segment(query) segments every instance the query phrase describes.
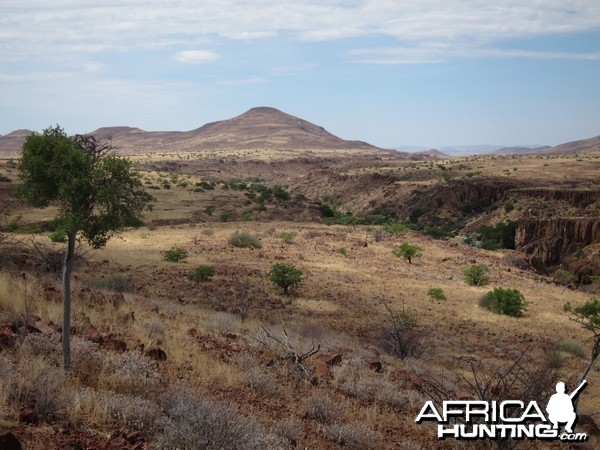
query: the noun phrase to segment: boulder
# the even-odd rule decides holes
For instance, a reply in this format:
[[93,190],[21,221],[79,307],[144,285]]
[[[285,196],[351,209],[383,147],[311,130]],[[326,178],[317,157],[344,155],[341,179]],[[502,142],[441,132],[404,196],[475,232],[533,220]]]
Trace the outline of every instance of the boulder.
[[22,446],[18,438],[11,432],[0,432],[0,449],[5,450],[22,450]]

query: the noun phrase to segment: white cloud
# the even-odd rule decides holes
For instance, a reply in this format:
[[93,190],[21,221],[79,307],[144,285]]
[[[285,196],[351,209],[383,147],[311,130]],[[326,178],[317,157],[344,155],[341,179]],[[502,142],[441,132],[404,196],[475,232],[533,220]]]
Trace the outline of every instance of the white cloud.
[[594,60],[600,60],[600,52],[586,52],[529,51],[514,49],[501,49],[474,44],[470,45],[459,44],[437,45],[430,45],[423,44],[414,46],[359,49],[349,51],[348,54],[357,62],[376,64],[413,64],[440,63],[452,60],[461,59],[519,58],[540,59]]
[[48,1],[34,0],[3,0],[0,10],[0,49],[4,56],[66,50],[84,53],[111,49],[130,50],[136,47],[160,46],[173,41],[215,37],[237,40],[247,40],[284,35],[303,40],[327,40],[373,36],[385,36],[403,41],[418,42],[430,40],[474,40],[485,42],[501,39],[600,30],[600,3],[596,0],[543,0],[374,0],[352,1],[326,0],[232,0],[225,2],[221,0],[181,0],[174,2],[163,0],[98,0],[90,3],[77,0]]
[[201,64],[210,62],[214,61],[218,59],[218,55],[210,51],[202,50],[190,50],[186,51],[182,51],[178,52],[174,55],[174,59],[180,63],[193,64]]

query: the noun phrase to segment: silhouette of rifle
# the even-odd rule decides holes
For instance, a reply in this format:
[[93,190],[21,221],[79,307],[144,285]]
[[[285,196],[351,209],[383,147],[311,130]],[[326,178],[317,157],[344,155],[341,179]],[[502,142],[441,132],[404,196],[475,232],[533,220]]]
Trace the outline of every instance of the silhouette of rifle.
[[573,399],[579,392],[584,386],[584,385],[588,382],[584,379],[578,387],[569,395],[570,399]]

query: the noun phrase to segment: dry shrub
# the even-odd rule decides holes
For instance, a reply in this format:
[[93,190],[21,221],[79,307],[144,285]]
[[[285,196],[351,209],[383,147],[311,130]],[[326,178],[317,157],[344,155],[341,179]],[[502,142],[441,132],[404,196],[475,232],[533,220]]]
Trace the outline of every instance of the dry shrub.
[[105,352],[99,349],[98,345],[83,339],[74,336],[71,345],[71,364],[70,369],[72,374],[77,377],[84,386],[96,387],[99,383],[104,369],[104,362]]
[[24,359],[41,356],[57,365],[59,363],[61,356],[61,350],[59,342],[54,342],[46,336],[37,334],[27,334],[23,339],[18,351],[19,356]]
[[341,413],[341,409],[339,405],[328,397],[321,394],[315,394],[305,399],[304,404],[305,412],[304,414],[306,418],[313,419],[323,423],[328,423],[333,422],[338,419]]
[[45,358],[40,356],[25,359],[19,367],[10,389],[10,399],[18,404],[22,408],[32,408],[41,420],[49,422],[64,414],[71,403],[70,394],[66,387],[67,379],[64,371]]
[[239,324],[234,315],[226,312],[221,311],[215,313],[210,316],[207,326],[211,331],[217,334],[225,335],[231,332],[237,332],[239,329]]
[[361,449],[380,448],[382,437],[380,434],[369,427],[361,423],[336,424],[336,423],[325,428],[324,432],[328,439],[340,445],[351,448]]
[[258,368],[255,367],[243,372],[242,379],[243,382],[259,394],[270,397],[281,397],[285,394],[285,390],[273,376]]
[[297,419],[293,418],[285,418],[277,421],[272,427],[271,432],[275,435],[286,441],[289,445],[296,446],[298,440],[301,435],[303,430],[303,426],[301,421]]
[[391,407],[406,407],[409,403],[409,399],[399,391],[398,387],[388,380],[375,378],[363,379],[352,381],[347,381],[340,386],[342,391],[347,395],[357,398],[363,401],[371,402],[375,401],[383,403]]
[[147,439],[153,436],[161,429],[164,416],[159,406],[154,402],[133,396],[117,394],[111,391],[97,391],[86,388],[76,393],[79,407],[76,413],[84,412],[96,421],[124,428],[128,431],[141,431]]
[[7,417],[3,410],[7,404],[10,391],[10,386],[13,382],[13,378],[16,372],[16,368],[13,362],[9,359],[1,355],[0,356],[0,417]]
[[272,435],[267,435],[260,425],[253,420],[239,415],[234,407],[224,404],[218,404],[207,398],[185,390],[179,389],[164,393],[159,400],[169,418],[164,423],[161,435],[157,443],[158,448],[182,448],[186,449],[199,448],[210,450],[212,449],[251,450],[283,448],[282,440]]
[[136,351],[130,351],[123,353],[107,353],[105,361],[105,373],[102,381],[105,387],[120,393],[125,393],[133,395],[139,395],[159,386],[162,381],[161,375],[158,371],[155,363]]

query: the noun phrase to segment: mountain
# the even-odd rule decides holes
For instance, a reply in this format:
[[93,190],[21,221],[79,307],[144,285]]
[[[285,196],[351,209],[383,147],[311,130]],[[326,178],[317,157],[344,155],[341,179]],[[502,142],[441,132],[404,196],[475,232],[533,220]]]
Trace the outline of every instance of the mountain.
[[504,147],[494,151],[493,153],[499,155],[511,155],[530,154],[537,153],[543,150],[549,149],[553,147],[547,146],[519,146],[515,147]]
[[[353,149],[382,150],[365,142],[344,140],[330,133],[320,126],[270,107],[255,107],[240,115],[230,119],[206,124],[194,130],[188,131],[146,131],[139,128],[120,126],[100,128],[88,134],[102,140],[111,139],[114,147],[126,151],[210,150],[234,149],[315,150],[322,149],[333,150]],[[18,153],[29,130],[20,130],[0,137],[0,154]]]
[[600,152],[600,135],[592,138],[570,142],[548,148],[538,152],[538,154],[553,155],[568,154],[583,153],[596,152]]
[[415,152],[412,154],[417,155],[424,156],[428,157],[432,159],[446,159],[450,156],[446,154],[435,149],[429,149],[431,150],[427,150]]
[[25,129],[19,129],[21,130],[16,130],[6,135],[0,135],[0,155],[4,155],[9,156],[18,155],[24,142],[25,142],[26,137],[33,131]]
[[344,140],[328,132],[324,128],[271,107],[256,107],[234,118],[206,124],[192,131],[150,132],[136,128],[120,127],[101,128],[89,134],[102,138],[111,138],[114,146],[121,149],[150,150],[167,150],[171,149],[188,150],[253,149],[299,150],[314,149],[376,149],[378,148],[364,142]]

